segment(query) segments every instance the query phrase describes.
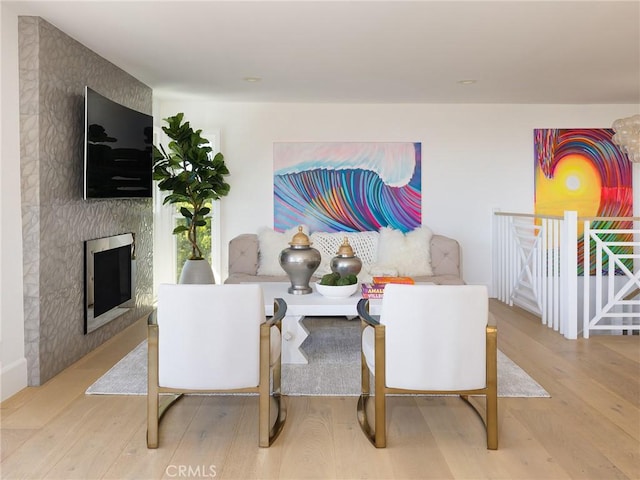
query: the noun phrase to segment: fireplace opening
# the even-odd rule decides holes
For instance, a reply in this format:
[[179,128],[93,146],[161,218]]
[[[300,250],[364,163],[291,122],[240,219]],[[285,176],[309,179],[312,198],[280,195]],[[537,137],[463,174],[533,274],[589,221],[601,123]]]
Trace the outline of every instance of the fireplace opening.
[[115,236],[85,241],[85,316],[84,333],[87,334],[126,313],[135,305],[135,285],[133,263],[133,254],[134,240],[132,232]]

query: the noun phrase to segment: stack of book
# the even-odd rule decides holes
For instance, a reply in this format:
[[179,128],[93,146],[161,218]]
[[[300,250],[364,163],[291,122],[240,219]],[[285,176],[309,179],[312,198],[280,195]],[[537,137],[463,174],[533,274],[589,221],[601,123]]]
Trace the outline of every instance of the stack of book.
[[362,283],[362,297],[372,299],[383,298],[384,287],[390,283],[411,284],[415,283],[413,279],[409,277],[399,277],[383,276],[385,277],[375,276],[372,283]]

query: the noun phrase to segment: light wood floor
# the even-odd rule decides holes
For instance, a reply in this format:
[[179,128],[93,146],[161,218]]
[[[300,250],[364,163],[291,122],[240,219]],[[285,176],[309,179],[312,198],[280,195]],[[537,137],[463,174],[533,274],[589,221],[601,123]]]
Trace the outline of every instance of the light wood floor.
[[288,419],[283,432],[271,449],[257,447],[257,399],[253,397],[185,397],[172,408],[161,422],[160,449],[147,451],[145,440],[145,397],[85,396],[84,390],[146,336],[142,320],[40,387],[28,388],[1,404],[1,479],[147,479],[172,478],[394,479],[460,478],[547,479],[640,479],[640,336],[601,336],[569,342],[540,324],[537,318],[492,300],[491,309],[498,319],[499,348],[544,386],[553,398],[501,398],[500,403],[499,451],[487,451],[484,430],[475,413],[456,397],[418,398],[391,398],[388,403],[388,448],[376,450],[365,439],[355,421],[356,397],[289,397]]

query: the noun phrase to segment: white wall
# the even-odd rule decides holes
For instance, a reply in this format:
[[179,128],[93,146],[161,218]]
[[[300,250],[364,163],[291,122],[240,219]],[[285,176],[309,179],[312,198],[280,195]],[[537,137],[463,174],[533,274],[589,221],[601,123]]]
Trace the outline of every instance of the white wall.
[[27,366],[24,347],[23,279],[20,194],[18,71],[18,27],[17,16],[3,3],[0,7],[0,56],[2,60],[2,67],[0,73],[0,103],[1,107],[0,124],[0,402],[27,386]]
[[423,183],[423,223],[436,232],[459,239],[463,252],[463,274],[465,282],[491,285],[491,213],[493,208],[526,213],[533,213],[533,128],[609,128],[614,120],[638,112],[638,105],[513,105],[376,104],[262,104],[216,103],[203,101],[156,99],[156,119],[163,118],[182,111],[195,129],[220,129],[224,155],[230,171],[231,194],[221,200],[222,262],[226,265],[226,246],[231,237],[244,232],[256,232],[262,226],[273,226],[272,142],[296,141],[422,141]]

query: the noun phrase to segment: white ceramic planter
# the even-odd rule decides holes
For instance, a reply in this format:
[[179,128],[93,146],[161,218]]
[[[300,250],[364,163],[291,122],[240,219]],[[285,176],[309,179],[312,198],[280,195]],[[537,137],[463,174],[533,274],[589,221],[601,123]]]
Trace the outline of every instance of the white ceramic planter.
[[184,265],[180,276],[179,283],[182,284],[215,284],[214,274],[210,265],[206,259],[201,259],[197,260],[187,260]]

